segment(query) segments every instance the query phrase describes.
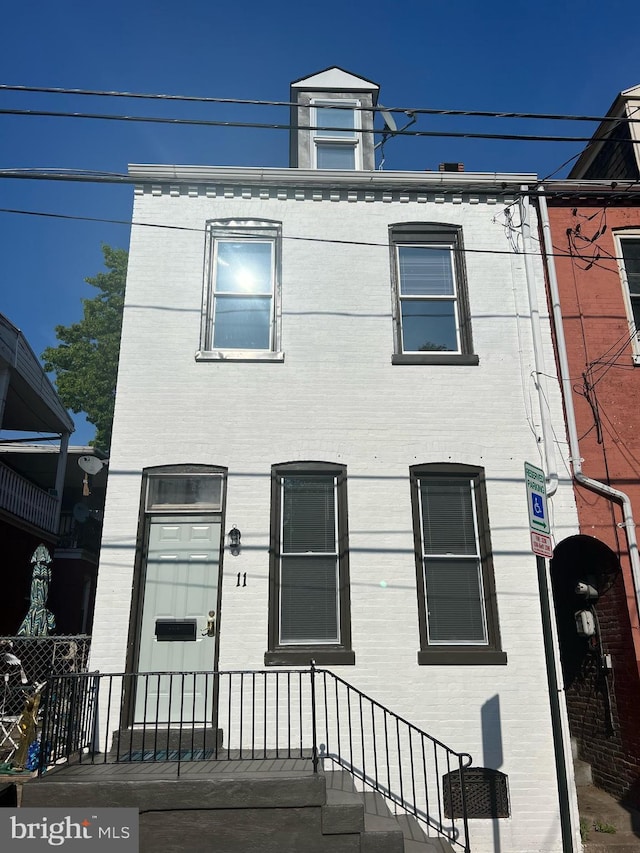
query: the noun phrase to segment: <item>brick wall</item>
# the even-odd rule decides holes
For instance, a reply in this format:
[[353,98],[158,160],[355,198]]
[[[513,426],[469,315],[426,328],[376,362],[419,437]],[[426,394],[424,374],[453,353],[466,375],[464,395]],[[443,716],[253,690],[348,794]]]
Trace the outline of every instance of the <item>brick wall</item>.
[[[614,234],[622,229],[640,229],[640,211],[632,207],[574,207],[568,204],[549,207],[555,252],[568,256],[555,258],[563,315],[583,469],[586,475],[628,493],[637,518],[640,507],[640,367],[634,367],[628,322],[618,264]],[[620,508],[589,490],[578,487],[576,494],[581,532],[606,544],[618,561],[619,573],[596,604],[602,635],[602,647],[585,656],[582,677],[575,679],[568,689],[567,696],[572,732],[580,741],[581,757],[593,764],[594,780],[617,796],[628,794],[637,805],[640,773],[640,743],[638,721],[640,700],[638,615],[633,581]],[[612,655],[613,671],[605,676],[597,663],[601,651]],[[606,224],[606,229],[593,241],[575,238],[577,226],[584,237],[592,238]],[[612,725],[607,721],[607,693],[611,696]]]
[[[179,226],[180,230],[133,227],[113,441],[94,627],[92,666],[111,672],[124,669],[134,573],[142,468],[190,461],[229,467],[225,530],[235,523],[242,531],[242,554],[224,559],[220,637],[220,668],[261,669],[267,641],[270,498],[270,469],[274,463],[301,460],[333,461],[347,466],[349,514],[352,634],[356,666],[333,668],[343,677],[448,744],[471,753],[477,766],[503,755],[499,770],[508,774],[513,818],[500,822],[501,850],[522,853],[536,838],[536,850],[560,851],[558,802],[535,558],[531,552],[523,475],[524,460],[541,464],[540,428],[523,257],[510,254],[499,205],[485,198],[437,200],[433,195],[318,192],[283,193],[263,188],[221,189],[181,194],[138,192],[134,221]],[[461,462],[485,467],[502,647],[508,654],[507,666],[417,666],[419,639],[408,467],[428,462]],[[200,338],[205,220],[232,216],[283,222],[282,335],[283,363],[196,362]],[[388,237],[390,222],[449,222],[463,226],[474,346],[479,366],[392,365],[393,338]],[[573,490],[565,477],[551,503],[556,539],[577,532]],[[487,821],[473,823],[473,850],[494,850],[494,829]],[[551,419],[563,423],[558,384],[549,380]],[[548,320],[542,318],[547,373],[553,375],[553,355]],[[544,308],[544,284],[540,262],[534,262],[540,305]],[[237,572],[247,573],[247,587],[237,587]],[[500,709],[483,722],[482,706]],[[560,426],[558,454],[567,456]]]

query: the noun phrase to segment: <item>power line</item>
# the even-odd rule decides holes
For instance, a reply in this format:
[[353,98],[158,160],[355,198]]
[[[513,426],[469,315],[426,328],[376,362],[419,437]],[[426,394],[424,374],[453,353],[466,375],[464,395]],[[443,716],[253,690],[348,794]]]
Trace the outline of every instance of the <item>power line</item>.
[[[600,188],[589,189],[577,182],[575,189],[567,187],[567,181],[560,181],[563,189],[540,189],[541,180],[536,179],[526,192],[511,188],[503,184],[503,188],[487,188],[486,184],[467,183],[455,185],[427,187],[428,179],[425,172],[425,187],[414,186],[410,189],[415,191],[427,189],[440,195],[458,195],[466,193],[482,193],[497,197],[511,198],[526,195],[532,198],[541,197],[566,200],[578,196],[581,201],[591,199],[601,202],[606,199],[607,203],[618,202],[625,202],[640,196],[640,185],[638,181],[628,181],[626,186],[620,186],[618,182],[607,184]],[[184,184],[188,181],[176,178],[164,177],[158,178],[133,176],[123,172],[108,172],[86,169],[45,168],[38,169],[27,168],[19,169],[0,169],[0,179],[44,181],[65,181],[85,183],[136,185],[148,183],[171,183]],[[212,179],[214,183],[232,180],[222,175]],[[385,172],[372,172],[380,180],[382,189]],[[204,179],[190,178],[188,183],[211,183]]]
[[[296,131],[337,131],[344,133],[344,127],[333,126],[293,125],[286,123],[270,123],[227,121],[200,119],[174,118],[113,114],[39,110],[0,109],[0,115],[10,115],[22,117],[36,117],[69,118],[91,120],[162,124],[178,126],[195,126]],[[592,141],[592,136],[566,136],[527,134],[497,134],[461,131],[404,130],[397,132],[394,136],[408,136],[424,138],[456,138],[535,142],[556,142],[567,143]],[[384,131],[371,128],[359,128],[353,133],[362,134],[379,134]],[[606,137],[606,141],[632,144],[629,139]]]
[[[158,228],[166,230],[206,234],[207,228],[135,221],[131,220],[97,217],[9,208],[0,208],[0,213],[68,220],[120,225],[130,227]],[[571,252],[555,251],[551,254],[540,251],[527,252],[518,250],[507,250],[472,248],[453,248],[454,253],[465,255],[469,254],[514,255],[528,255],[536,257],[554,257],[569,258],[576,257]],[[291,241],[357,246],[389,249],[389,242],[362,241],[316,237],[307,237],[283,234],[281,239]],[[224,231],[231,236],[244,236],[244,232],[229,228]],[[430,246],[428,244],[423,247],[438,250],[437,246]],[[622,260],[611,255],[611,260]],[[602,267],[607,273],[613,271]]]
[[[439,195],[455,195],[481,192],[496,197],[528,196],[567,200],[578,196],[581,201],[592,199],[601,202],[606,199],[607,203],[625,201],[640,195],[640,181],[619,182],[603,182],[601,187],[592,188],[586,187],[578,181],[571,182],[566,180],[558,181],[563,187],[557,189],[539,188],[543,181],[536,178],[525,192],[507,186],[503,183],[502,188],[488,188],[486,184],[465,182],[459,185],[447,185],[427,186],[430,180],[425,176],[425,186],[394,187],[398,190],[422,191],[426,189]],[[232,180],[220,175],[210,180],[194,177],[186,179],[164,176],[156,178],[150,176],[142,178],[125,173],[97,170],[65,169],[56,167],[0,169],[0,178],[11,179],[65,181],[75,182],[137,185],[156,182],[174,184],[224,182]],[[369,174],[376,176],[376,182],[383,188],[385,171],[376,171]],[[575,182],[575,188],[566,185]],[[236,175],[232,182],[239,183]],[[248,175],[247,180],[256,180]],[[316,170],[320,176],[323,170]]]
[[[206,96],[193,96],[152,93],[125,92],[110,90],[94,90],[75,88],[46,87],[0,84],[0,91],[9,91],[101,97],[177,101],[182,102],[285,107],[298,107],[305,106],[296,102],[277,100],[227,98]],[[490,111],[432,108],[365,106],[343,105],[331,103],[331,108],[369,112],[382,112],[444,116],[503,118],[520,119],[597,122],[612,121],[629,124],[640,123],[640,118],[580,115],[568,115],[504,111]]]

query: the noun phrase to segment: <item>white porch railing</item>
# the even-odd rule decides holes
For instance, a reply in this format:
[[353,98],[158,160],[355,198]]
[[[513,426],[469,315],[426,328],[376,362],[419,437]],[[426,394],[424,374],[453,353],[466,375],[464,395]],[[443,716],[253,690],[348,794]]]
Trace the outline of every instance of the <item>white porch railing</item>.
[[0,508],[48,532],[56,533],[57,498],[22,477],[0,462]]

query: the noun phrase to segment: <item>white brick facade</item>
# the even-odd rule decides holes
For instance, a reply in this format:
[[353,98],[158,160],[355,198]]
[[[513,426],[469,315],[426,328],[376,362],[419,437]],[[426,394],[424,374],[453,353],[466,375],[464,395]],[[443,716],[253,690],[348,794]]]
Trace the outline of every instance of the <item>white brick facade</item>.
[[[385,183],[386,173],[369,173],[369,185],[331,186],[317,174],[297,187],[261,179],[254,170],[185,175],[176,167],[174,180],[148,179],[136,193],[132,234],[109,481],[94,626],[92,667],[112,672],[125,670],[143,468],[190,462],[228,467],[225,531],[235,524],[242,530],[242,553],[235,558],[224,552],[219,669],[262,669],[267,645],[269,584],[270,472],[275,463],[316,460],[343,464],[347,468],[352,642],[356,665],[330,669],[455,749],[471,753],[479,767],[501,752],[509,783],[511,819],[472,822],[472,849],[493,850],[497,831],[501,853],[561,850],[557,788],[535,556],[531,553],[523,471],[525,459],[544,468],[525,272],[522,256],[511,252],[504,225],[500,184],[487,188],[467,174],[455,194],[425,178]],[[485,468],[501,642],[507,666],[418,666],[419,640],[409,466],[434,462],[464,463]],[[282,223],[282,362],[195,361],[200,339],[206,221],[227,217],[274,220]],[[393,335],[388,227],[402,222],[443,223],[462,226],[474,349],[479,365],[392,365]],[[562,482],[550,505],[556,542],[577,531],[571,482]],[[549,380],[549,405],[561,459],[567,459],[559,385]],[[548,320],[542,319],[547,374],[555,371]],[[542,264],[534,257],[539,304],[546,311]],[[483,707],[499,707],[500,717],[483,723]],[[247,587],[236,586],[238,572],[247,573]]]

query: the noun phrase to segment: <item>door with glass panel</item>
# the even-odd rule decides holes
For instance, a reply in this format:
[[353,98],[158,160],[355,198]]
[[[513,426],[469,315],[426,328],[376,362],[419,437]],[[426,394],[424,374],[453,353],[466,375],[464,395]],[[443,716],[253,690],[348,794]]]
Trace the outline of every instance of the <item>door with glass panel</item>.
[[139,637],[138,672],[168,674],[141,676],[137,681],[134,722],[210,722],[213,717],[213,677],[207,674],[217,669],[216,640],[222,521],[221,513],[223,484],[221,475],[185,473],[148,476],[147,498],[146,543],[143,575],[144,581]]

